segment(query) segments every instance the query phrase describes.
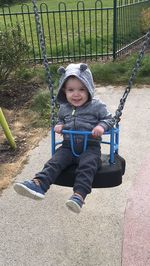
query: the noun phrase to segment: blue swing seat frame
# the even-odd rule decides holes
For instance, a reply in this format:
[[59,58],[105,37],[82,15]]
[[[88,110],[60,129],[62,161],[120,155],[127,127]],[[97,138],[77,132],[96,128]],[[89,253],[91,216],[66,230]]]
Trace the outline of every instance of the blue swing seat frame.
[[[101,144],[105,144],[110,146],[110,150],[109,154],[102,154],[101,158],[102,162],[102,166],[101,167],[98,171],[94,179],[92,187],[95,188],[99,188],[114,187],[120,185],[122,182],[122,176],[124,175],[125,169],[125,160],[118,154],[119,144],[119,126],[116,126],[103,134],[108,136],[108,141],[104,141],[102,138]],[[62,172],[60,176],[56,179],[55,184],[58,185],[62,186],[73,187],[75,179],[75,173],[76,167],[77,166],[74,165],[70,166]],[[76,157],[81,156],[75,152],[74,136],[75,134],[79,134],[84,135],[84,140],[83,151],[85,151],[87,146],[88,139],[90,138],[91,132],[87,131],[62,130],[62,134],[69,134],[70,136],[70,141],[72,152]],[[54,130],[52,126],[51,133],[51,141],[52,155],[54,154],[57,146],[61,145],[62,141],[58,141],[56,140],[56,136]]]
[[[111,128],[108,132],[107,130],[104,134],[109,136],[109,140],[107,141],[101,141],[102,144],[106,144],[110,145],[110,152],[109,157],[110,155],[109,161],[111,164],[115,163],[114,158],[115,153],[118,154],[119,144],[119,126]],[[90,136],[91,136],[91,132],[89,131],[85,131],[67,130],[62,130],[62,134],[68,134],[70,135],[70,139],[71,149],[74,156],[79,157],[80,155],[75,152],[74,135],[83,135],[84,137],[83,151],[85,151],[87,147],[87,143]],[[56,146],[60,145],[63,142],[59,141],[56,141],[55,132],[54,133],[54,129],[52,126],[51,133],[51,138],[52,156],[55,152]]]

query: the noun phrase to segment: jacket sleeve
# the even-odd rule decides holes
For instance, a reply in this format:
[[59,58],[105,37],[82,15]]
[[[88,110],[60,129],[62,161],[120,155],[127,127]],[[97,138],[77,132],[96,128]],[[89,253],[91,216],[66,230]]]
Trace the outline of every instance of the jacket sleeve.
[[99,121],[98,125],[101,125],[104,129],[106,131],[113,127],[112,115],[108,110],[105,103],[101,102],[99,102],[98,117]]
[[56,125],[64,125],[64,110],[63,105],[60,105],[60,107],[58,113],[58,117],[56,123]]

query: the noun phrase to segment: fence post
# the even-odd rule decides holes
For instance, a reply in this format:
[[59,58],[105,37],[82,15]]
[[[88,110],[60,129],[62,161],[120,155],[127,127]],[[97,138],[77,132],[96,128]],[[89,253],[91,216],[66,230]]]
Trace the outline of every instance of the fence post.
[[117,44],[116,46],[117,42],[117,0],[114,0],[113,11],[113,60],[117,59],[116,58],[116,52]]

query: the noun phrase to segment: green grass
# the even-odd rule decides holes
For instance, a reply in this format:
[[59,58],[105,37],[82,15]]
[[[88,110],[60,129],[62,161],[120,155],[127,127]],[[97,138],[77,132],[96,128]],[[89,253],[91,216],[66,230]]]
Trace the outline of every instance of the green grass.
[[[72,16],[71,12],[66,13],[62,12],[53,14],[52,12],[47,16],[46,14],[42,14],[42,22],[44,26],[44,31],[45,39],[46,43],[47,55],[51,57],[51,56],[61,57],[68,54],[75,55],[85,54],[96,53],[106,52],[106,44],[108,43],[111,48],[112,44],[112,36],[113,26],[112,19],[113,13],[111,10],[109,13],[109,22],[107,25],[106,19],[106,12],[104,9],[103,15],[99,9],[96,14],[94,10],[91,13],[91,18],[88,11],[85,12],[85,18],[82,11],[77,16],[77,11],[73,12],[73,29],[72,26]],[[17,22],[21,26],[23,34],[25,38],[30,45],[30,56],[33,55],[33,50],[37,58],[39,57],[38,38],[36,32],[36,27],[34,14],[27,14],[23,15],[21,14],[16,15],[5,15],[5,22],[2,15],[0,18],[0,29],[4,27],[5,23],[9,28],[11,24],[15,25]],[[21,11],[28,13],[28,11],[32,12],[33,9],[31,1],[28,1],[22,6],[22,10],[20,5],[12,5],[9,12],[8,8],[3,9],[5,14],[23,12]],[[39,10],[45,11],[49,10],[50,11],[54,10],[58,10],[58,5],[60,2],[60,0],[52,1],[46,0],[48,1],[37,1]],[[64,0],[67,9],[76,9],[78,1]],[[85,8],[95,8],[95,1],[85,0]],[[107,1],[103,1],[103,7],[111,7],[113,2],[112,0]],[[96,25],[101,25],[101,14],[103,17],[103,34],[101,28]],[[62,2],[59,10],[63,11],[65,10],[65,6]],[[77,8],[82,10],[83,4],[80,2]],[[101,8],[101,1],[97,2],[97,7]],[[109,35],[107,40],[107,26],[109,30]]]
[[[107,63],[99,62],[88,63],[89,67],[90,68],[93,75],[94,81],[99,84],[105,84],[103,85],[112,84],[118,85],[123,84],[121,85],[127,84],[128,81],[131,74],[131,72],[136,62],[138,55],[139,54],[135,53],[126,58],[120,59],[119,59],[114,62],[105,62]],[[39,65],[35,67],[27,68],[25,71],[24,69],[17,73],[19,74],[17,78],[23,79],[21,78],[27,79],[31,79],[36,76],[40,83],[46,84],[47,80],[45,70],[43,66]],[[150,54],[148,53],[146,54],[145,54],[138,72],[136,78],[135,83],[138,84],[150,84]],[[54,87],[54,91],[56,91],[58,86],[59,76],[57,72],[58,68],[59,68],[60,64],[54,64],[50,65],[50,71]],[[63,64],[64,67],[68,65],[69,64]]]
[[[67,6],[67,7],[71,9],[75,9],[78,1],[76,0],[75,1],[69,0],[38,0],[37,2],[38,8],[42,3],[46,3],[48,6],[50,10],[57,10],[60,2],[64,2]],[[84,3],[86,8],[94,8],[96,0],[94,1],[89,0],[85,0]],[[105,7],[112,7],[113,5],[113,0],[103,0],[98,2],[102,2],[104,8]],[[18,10],[18,6],[22,5],[20,4],[13,4],[11,7],[11,8],[13,12],[17,12]],[[32,2],[31,0],[27,1],[29,0],[25,1],[21,1],[25,4],[27,4],[32,7]],[[96,5],[101,6],[101,4],[99,3]],[[81,6],[81,4],[78,5]]]
[[[94,80],[97,83],[106,85],[107,84],[113,84],[117,85],[122,84],[126,84],[131,74],[131,72],[136,62],[138,55],[136,52],[128,57],[122,59],[118,59],[114,62],[111,62],[113,61],[102,63],[104,62],[89,62],[88,64],[92,72]],[[17,79],[31,80],[32,79],[36,77],[38,82],[45,84],[47,83],[47,75],[43,66],[42,65],[38,65],[36,66],[28,66],[28,68],[24,68],[17,72]],[[150,84],[150,54],[148,53],[146,54],[145,54],[140,67],[136,78],[135,83],[140,84]],[[54,86],[54,90],[57,90],[58,85],[59,75],[57,72],[58,68],[59,68],[60,64],[51,64],[53,65],[49,65],[50,69],[51,76],[53,83]],[[62,65],[65,67],[65,64]],[[67,63],[66,66],[68,65]]]
[[[108,11],[104,9],[103,11],[99,10],[95,12],[94,7],[97,2],[97,8],[107,8],[113,6],[113,0],[93,1],[89,0],[81,1],[63,0],[65,1],[57,0],[53,1],[47,0],[43,2],[43,0],[38,0],[37,3],[39,10],[43,12],[41,16],[41,24],[44,25],[44,32],[47,56],[50,58],[52,57],[60,58],[60,60],[65,59],[69,54],[70,55],[79,59],[81,55],[89,56],[92,54],[112,53],[113,41],[113,9]],[[40,58],[40,51],[36,29],[35,16],[29,12],[33,12],[32,0],[24,2],[24,5],[12,5],[9,10],[8,8],[4,8],[4,16],[0,16],[0,31],[5,26],[9,27],[18,23],[21,27],[23,36],[30,46],[29,58],[33,58],[34,53],[36,58]],[[117,44],[119,45],[119,50],[122,46],[127,44],[141,36],[140,21],[139,19],[142,6],[140,4],[136,6],[127,6],[118,10]],[[83,8],[87,9],[89,8],[93,8],[93,10],[82,12]],[[47,11],[58,11],[60,8],[60,12],[51,12],[47,15]],[[71,12],[63,12],[66,10],[75,10]],[[78,2],[78,11],[80,8],[80,12],[75,11],[77,7]],[[147,7],[145,3],[145,8]]]
[[[114,62],[112,62],[104,64],[97,63],[93,64],[91,64],[91,68],[95,82],[102,84],[113,84],[117,85],[121,84],[122,85],[127,84],[128,81],[130,76],[131,76],[131,72],[135,64],[137,58],[137,54],[134,54],[129,57],[125,59],[120,60],[120,59]],[[148,53],[144,58],[142,62],[141,66],[137,74],[137,76],[134,83],[137,84],[150,84],[150,74],[149,76],[150,70],[150,56]]]
[[[58,57],[60,54],[60,49],[63,43],[64,47],[66,51],[68,42],[67,35],[68,30],[68,35],[70,46],[72,45],[73,36],[72,35],[72,18],[71,13],[67,12],[67,13],[64,12],[66,7],[66,10],[77,10],[77,2],[80,10],[79,18],[76,12],[73,12],[74,30],[75,46],[75,50],[80,36],[84,41],[84,33],[86,29],[86,42],[88,42],[91,29],[92,39],[99,38],[97,47],[101,49],[101,43],[102,39],[106,40],[107,30],[109,33],[109,37],[107,40],[111,47],[112,43],[112,39],[113,25],[112,21],[113,17],[113,10],[109,10],[109,23],[106,17],[107,15],[106,10],[103,10],[103,12],[97,10],[97,15],[94,10],[91,13],[91,23],[89,18],[90,14],[88,11],[84,13],[85,15],[85,23],[82,8],[94,8],[96,1],[87,0],[83,1],[79,1],[65,0],[64,1],[58,0],[53,1],[47,0],[38,0],[37,3],[39,10],[42,10],[43,12],[59,10],[63,12],[55,12],[55,15],[52,13],[48,15],[43,13],[42,16],[42,20],[44,27],[44,32],[46,39],[48,53],[50,53],[49,42],[50,44],[49,35],[51,36],[52,50],[54,50],[55,43],[57,42],[58,46],[58,51],[53,51],[54,56],[58,53]],[[1,13],[0,19],[0,29],[5,25],[9,26],[18,22],[21,27],[22,24],[22,29],[24,33],[25,37],[32,46],[34,45],[35,53],[38,53],[38,44],[34,14],[28,14],[29,12],[33,12],[33,5],[31,0],[29,1],[22,1],[25,3],[23,5],[19,4],[15,4],[9,7],[4,8],[4,16]],[[139,17],[142,8],[146,8],[150,5],[145,3],[142,7],[140,4],[136,6],[126,6],[126,8],[118,9],[118,42],[126,43],[131,40],[132,34],[134,39],[138,36],[139,32],[140,24],[140,20],[136,18]],[[99,1],[97,3],[97,8],[104,8],[113,7],[113,0],[107,0]],[[92,46],[92,50],[96,51],[95,40],[94,40]],[[101,31],[101,27],[103,23],[103,34]],[[55,30],[57,35],[57,40],[55,38]],[[23,15],[21,11],[27,13]],[[55,27],[53,21],[55,18]],[[3,13],[1,7],[0,12]],[[104,46],[104,50],[106,50],[105,45]],[[79,26],[78,23],[78,17],[79,19]],[[123,17],[124,21],[121,21]],[[59,5],[61,1],[61,5]],[[70,52],[72,53],[72,49]]]
[[50,110],[50,94],[48,90],[44,90],[44,91],[41,90],[34,96],[33,101],[31,106],[31,110],[37,113],[38,113],[39,117],[38,121],[35,123],[41,126],[49,126],[50,116],[51,111]]

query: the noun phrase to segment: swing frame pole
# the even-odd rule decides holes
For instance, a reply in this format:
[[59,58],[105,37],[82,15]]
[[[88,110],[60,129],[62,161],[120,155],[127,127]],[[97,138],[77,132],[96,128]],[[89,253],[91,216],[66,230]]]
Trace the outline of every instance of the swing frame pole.
[[2,109],[0,107],[0,123],[4,131],[6,137],[12,149],[16,149],[16,144],[11,132],[7,122],[3,113]]

